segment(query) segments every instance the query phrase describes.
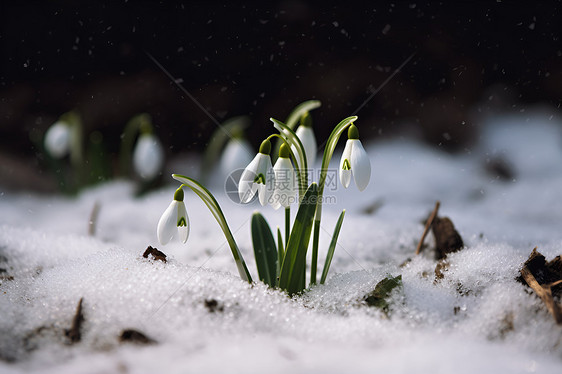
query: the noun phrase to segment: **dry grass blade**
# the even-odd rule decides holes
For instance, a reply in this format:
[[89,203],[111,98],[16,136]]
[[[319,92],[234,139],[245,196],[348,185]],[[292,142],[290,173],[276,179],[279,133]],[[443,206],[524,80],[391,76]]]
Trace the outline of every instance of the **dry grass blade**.
[[420,254],[422,250],[424,240],[428,233],[434,220],[437,215],[439,209],[440,203],[441,202],[437,201],[434,209],[427,221],[421,238],[416,249],[416,255]]
[[81,298],[78,303],[75,314],[72,324],[71,328],[65,332],[69,340],[69,344],[73,344],[79,342],[81,339],[81,331],[80,331],[83,320],[84,322],[84,317],[82,312],[82,308],[83,298]]
[[537,281],[534,276],[528,268],[525,265],[520,271],[523,278],[526,282],[535,292],[541,299],[545,304],[548,310],[554,318],[557,324],[562,324],[562,311],[560,306],[554,301],[551,290],[551,285],[540,285]]

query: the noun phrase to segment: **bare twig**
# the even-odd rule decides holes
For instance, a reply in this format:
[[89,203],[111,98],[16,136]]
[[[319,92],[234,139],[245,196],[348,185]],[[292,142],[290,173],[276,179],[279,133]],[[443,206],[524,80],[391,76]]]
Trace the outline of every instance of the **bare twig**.
[[562,280],[558,280],[558,281],[553,282],[547,285],[548,287],[552,287],[551,288],[560,284],[562,284]]
[[420,254],[422,250],[424,240],[428,233],[434,220],[437,215],[440,206],[440,202],[438,200],[433,211],[430,215],[427,221],[421,238],[416,249],[416,255]]
[[554,300],[552,294],[550,285],[540,285],[537,281],[534,276],[528,268],[525,265],[520,271],[523,278],[526,282],[535,292],[541,299],[545,304],[548,310],[554,318],[557,324],[562,324],[562,312],[561,308]]

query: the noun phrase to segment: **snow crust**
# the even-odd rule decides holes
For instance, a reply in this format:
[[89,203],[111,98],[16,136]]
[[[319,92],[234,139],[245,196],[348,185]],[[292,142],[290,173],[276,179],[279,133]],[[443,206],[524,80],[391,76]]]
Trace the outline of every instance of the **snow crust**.
[[[543,113],[494,118],[482,131],[478,144],[460,155],[451,155],[408,139],[364,143],[372,165],[371,184],[360,194],[355,187],[326,189],[324,195],[335,198],[324,205],[319,259],[323,259],[340,210],[347,211],[328,281],[293,299],[260,283],[250,286],[239,279],[229,248],[218,225],[201,201],[187,189],[185,199],[192,226],[187,245],[176,241],[161,247],[156,238],[156,222],[173,197],[175,183],[138,199],[133,197],[133,185],[119,180],[87,190],[75,198],[8,192],[0,192],[0,267],[6,270],[0,281],[0,373],[155,373],[279,373],[296,372],[319,373],[452,373],[495,372],[499,373],[560,372],[562,368],[562,328],[556,325],[538,298],[514,278],[535,245],[549,260],[562,252],[562,198],[562,122]],[[440,215],[451,217],[467,248],[448,257],[449,266],[441,280],[434,279],[435,262],[430,251],[417,257],[413,254],[424,227],[422,223],[439,199],[441,203]],[[251,246],[250,213],[259,208],[274,228],[283,224],[284,214],[254,203],[243,207],[227,199],[220,184],[211,188],[223,209],[254,278],[258,278]],[[384,277],[402,274],[403,288],[392,293],[390,318],[361,301]],[[63,330],[70,328],[79,298],[84,298],[82,340],[74,345],[67,345]],[[514,170],[513,180],[503,181],[485,171],[485,165],[501,156]],[[119,342],[119,333],[128,328],[138,329],[158,343],[146,346]],[[101,205],[95,236],[87,236],[88,220],[95,201]],[[149,244],[169,255],[167,264],[141,255]],[[364,207],[378,201],[383,205],[371,215],[363,212]],[[213,300],[218,304],[214,312],[204,302]],[[339,164],[339,150],[331,165]],[[431,234],[425,241],[432,247]]]

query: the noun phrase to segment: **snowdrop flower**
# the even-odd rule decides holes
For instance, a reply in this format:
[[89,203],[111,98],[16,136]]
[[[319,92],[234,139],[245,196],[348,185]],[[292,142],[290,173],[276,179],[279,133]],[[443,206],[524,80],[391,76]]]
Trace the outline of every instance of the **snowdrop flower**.
[[226,176],[236,170],[241,169],[248,165],[252,159],[252,148],[248,141],[241,137],[235,137],[229,140],[221,156],[220,165],[221,176]]
[[140,177],[145,180],[151,180],[157,176],[163,165],[164,159],[164,152],[161,144],[157,137],[150,132],[145,132],[140,135],[134,150],[133,153],[133,165],[135,170]]
[[[296,134],[300,140],[304,148],[306,155],[307,167],[312,168],[315,162],[317,150],[317,145],[314,133],[312,127],[312,121],[310,116],[308,112],[303,115],[300,124],[296,131]],[[298,159],[298,153],[295,147],[292,147],[292,150]],[[302,166],[299,159],[299,167],[303,167]]]
[[71,135],[71,129],[69,124],[63,121],[58,121],[51,126],[47,131],[45,135],[45,148],[49,153],[53,157],[58,159],[63,157],[68,154],[70,149]]
[[348,138],[340,162],[340,180],[345,189],[349,186],[352,174],[356,184],[359,190],[362,191],[366,188],[369,182],[371,173],[371,168],[370,161],[359,139],[359,135],[357,127],[353,124],[349,127],[348,134]]
[[157,230],[157,235],[159,242],[163,245],[167,244],[176,234],[176,228],[180,239],[184,243],[188,240],[190,226],[185,205],[183,201],[184,195],[182,188],[181,187],[176,190],[174,195],[174,199],[162,215],[158,223]]
[[297,191],[298,188],[296,174],[290,160],[290,154],[288,146],[286,144],[282,144],[279,151],[279,156],[273,168],[274,176],[274,191],[271,200],[271,205],[276,210],[282,206],[286,208],[293,202],[296,201]]
[[259,152],[244,170],[241,176],[238,188],[239,196],[241,203],[248,203],[254,196],[257,192],[261,205],[264,206],[269,202],[273,192],[274,182],[274,177],[270,155],[271,149],[271,145],[270,141],[266,139],[262,143],[260,147]]

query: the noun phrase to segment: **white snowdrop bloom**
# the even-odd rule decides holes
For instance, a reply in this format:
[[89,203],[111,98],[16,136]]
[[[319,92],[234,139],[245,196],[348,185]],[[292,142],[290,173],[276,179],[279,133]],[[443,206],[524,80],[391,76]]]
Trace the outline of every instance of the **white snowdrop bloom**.
[[288,147],[284,144],[282,144],[279,152],[279,156],[273,168],[274,176],[274,191],[270,202],[272,206],[276,210],[282,206],[286,208],[293,202],[296,201],[298,187],[296,175],[292,164],[290,160],[290,155]]
[[248,203],[254,196],[257,192],[261,206],[264,206],[268,203],[273,193],[274,185],[274,175],[270,156],[271,144],[269,140],[266,140],[261,144],[259,152],[244,170],[241,176],[238,188],[239,196],[241,203]]
[[189,235],[190,225],[185,204],[183,200],[184,195],[183,191],[180,187],[174,194],[174,199],[162,215],[158,223],[157,230],[157,235],[159,242],[163,245],[167,244],[177,233],[180,239],[184,244],[187,240]]
[[61,158],[68,154],[70,149],[71,133],[71,129],[69,124],[65,122],[59,121],[51,126],[47,131],[45,135],[45,141],[44,139],[45,148],[53,158]]
[[236,170],[244,168],[252,161],[252,147],[246,139],[242,138],[232,138],[227,143],[221,156],[220,167],[221,176],[226,176]]
[[136,172],[143,180],[151,180],[156,177],[162,168],[164,161],[164,153],[162,145],[156,136],[151,133],[142,133],[140,136],[133,152],[133,165]]
[[369,158],[362,145],[356,126],[352,124],[348,131],[348,138],[340,162],[340,180],[345,189],[349,186],[352,174],[359,191],[362,191],[366,188],[369,182],[371,173],[371,167]]
[[[314,132],[311,126],[311,121],[310,117],[308,113],[306,113],[296,131],[296,134],[301,142],[303,146],[304,150],[306,154],[307,168],[313,168],[316,159],[317,147],[317,143],[315,137]],[[297,151],[296,152],[296,147],[292,147],[292,150],[296,157],[299,158]],[[299,160],[299,167],[303,166],[302,165]]]

